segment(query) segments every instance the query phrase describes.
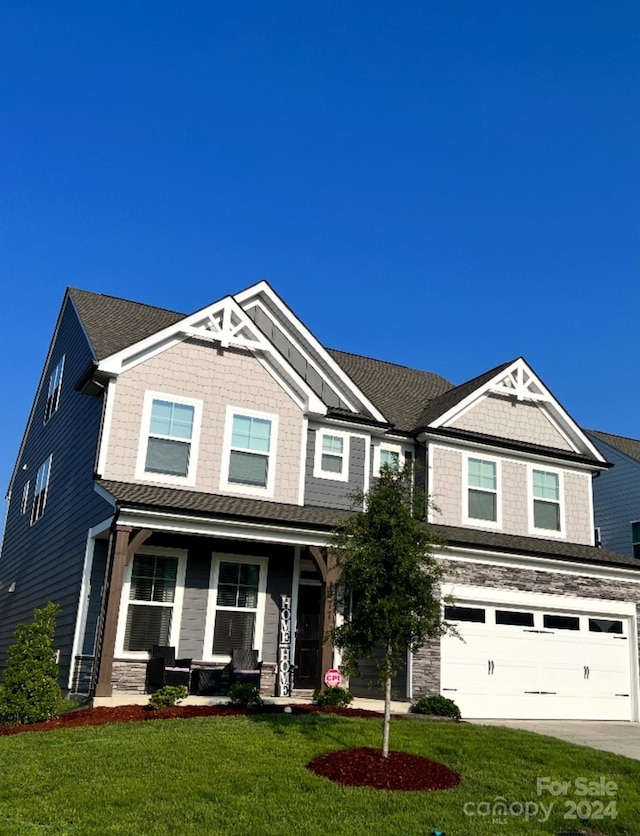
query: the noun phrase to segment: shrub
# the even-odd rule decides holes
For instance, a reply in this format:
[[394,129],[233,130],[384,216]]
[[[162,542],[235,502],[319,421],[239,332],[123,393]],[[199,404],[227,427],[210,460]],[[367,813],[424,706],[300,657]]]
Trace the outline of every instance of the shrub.
[[229,697],[231,705],[242,707],[258,706],[262,705],[263,701],[257,687],[248,683],[234,683],[229,689]]
[[345,688],[338,686],[328,687],[323,691],[317,691],[313,693],[313,698],[317,705],[324,706],[329,706],[346,707],[353,701],[353,695]]
[[156,691],[150,698],[148,706],[153,710],[159,710],[166,707],[173,707],[188,696],[188,689],[183,685],[178,686],[165,686]]
[[33,623],[18,625],[14,633],[15,641],[8,650],[0,702],[0,723],[16,725],[34,723],[56,718],[64,706],[58,680],[58,669],[53,650],[56,615],[59,609],[57,604],[49,602],[44,608],[34,610]]
[[459,709],[455,702],[440,695],[421,697],[411,708],[412,712],[421,714],[448,717],[458,720],[462,717]]

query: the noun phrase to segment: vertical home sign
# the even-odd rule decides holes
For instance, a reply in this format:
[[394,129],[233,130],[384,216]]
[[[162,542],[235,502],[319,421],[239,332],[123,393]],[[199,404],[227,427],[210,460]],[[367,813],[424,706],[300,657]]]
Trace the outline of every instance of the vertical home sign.
[[278,652],[278,696],[285,697],[291,696],[292,665],[291,658],[291,596],[282,595],[281,599],[280,622],[280,632]]

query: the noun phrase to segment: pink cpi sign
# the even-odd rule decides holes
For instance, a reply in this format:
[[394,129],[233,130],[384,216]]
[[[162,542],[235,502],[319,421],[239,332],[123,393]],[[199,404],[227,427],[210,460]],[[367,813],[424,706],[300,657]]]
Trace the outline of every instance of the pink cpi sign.
[[329,687],[336,687],[341,685],[342,678],[339,670],[334,668],[328,670],[325,674],[324,680],[325,684]]

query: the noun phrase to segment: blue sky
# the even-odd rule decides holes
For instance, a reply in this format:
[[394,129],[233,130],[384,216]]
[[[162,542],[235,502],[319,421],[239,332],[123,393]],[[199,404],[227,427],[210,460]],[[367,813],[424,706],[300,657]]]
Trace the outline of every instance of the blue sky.
[[640,5],[635,2],[465,2],[447,1],[282,3],[164,2],[0,0],[0,348],[4,357],[5,404],[0,442],[0,483],[6,487],[66,285],[127,297],[188,313],[265,277],[326,345],[438,372],[456,384],[522,354],[582,426],[640,437],[638,382],[640,366]]

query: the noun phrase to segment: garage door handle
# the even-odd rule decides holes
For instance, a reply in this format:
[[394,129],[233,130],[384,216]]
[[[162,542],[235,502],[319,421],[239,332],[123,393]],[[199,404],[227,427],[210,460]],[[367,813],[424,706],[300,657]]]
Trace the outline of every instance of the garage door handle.
[[457,690],[457,688],[442,688],[442,691],[449,691],[456,692]]
[[494,671],[494,663],[492,660],[488,660],[488,675],[493,675]]
[[584,666],[584,679],[587,680],[589,679],[590,672],[590,668],[588,666]]
[[558,692],[544,691],[543,691],[538,692],[542,695],[556,695],[557,693]]
[[630,695],[628,694],[616,693],[615,696],[622,697],[629,697]]

